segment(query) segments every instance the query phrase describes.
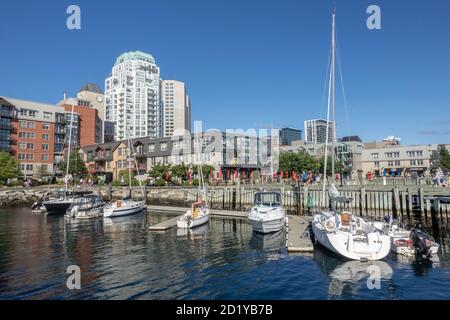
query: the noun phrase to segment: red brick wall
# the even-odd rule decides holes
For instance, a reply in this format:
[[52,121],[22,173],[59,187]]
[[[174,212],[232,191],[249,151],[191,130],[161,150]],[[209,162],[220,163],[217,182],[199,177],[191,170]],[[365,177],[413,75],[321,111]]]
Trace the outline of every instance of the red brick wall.
[[[95,138],[96,132],[96,125],[98,117],[98,111],[93,108],[82,106],[74,106],[74,112],[78,113],[79,117],[79,139],[80,147],[96,144]],[[70,112],[72,109],[72,105],[64,105],[65,110]]]

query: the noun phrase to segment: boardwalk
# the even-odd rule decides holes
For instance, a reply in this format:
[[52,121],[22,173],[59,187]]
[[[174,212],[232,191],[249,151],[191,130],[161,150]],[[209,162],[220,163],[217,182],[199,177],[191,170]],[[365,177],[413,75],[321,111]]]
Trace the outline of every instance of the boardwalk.
[[311,240],[310,233],[309,229],[310,221],[308,217],[302,217],[298,216],[288,215],[288,219],[287,244],[288,252],[313,252],[314,248],[313,244]]

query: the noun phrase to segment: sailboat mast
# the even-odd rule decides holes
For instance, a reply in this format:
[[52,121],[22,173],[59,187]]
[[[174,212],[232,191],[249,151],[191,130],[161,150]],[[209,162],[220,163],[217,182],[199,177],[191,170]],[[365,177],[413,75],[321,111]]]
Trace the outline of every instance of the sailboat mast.
[[68,189],[69,169],[70,161],[71,150],[72,134],[73,117],[74,109],[74,103],[72,103],[71,116],[69,131],[69,135],[68,150],[67,156],[66,175],[65,194],[66,196]]
[[[334,47],[335,25],[335,13],[333,10],[332,21],[332,33],[331,56],[330,63],[331,61],[330,71],[330,75],[328,89],[327,113],[326,126],[326,135],[325,144],[324,159],[323,178],[322,201],[322,206],[326,208],[326,193],[327,177],[328,155],[330,123],[330,109],[331,107],[334,116],[334,57]],[[332,173],[334,176],[334,150],[333,151],[332,168]],[[334,149],[334,140],[333,138],[333,150]]]
[[131,181],[132,183],[131,176],[131,152],[132,154],[131,147],[131,141],[129,137],[128,142],[128,171],[129,175],[128,176],[129,180],[129,184],[130,196],[131,194]]
[[331,92],[332,92],[331,96],[332,102],[331,100],[332,108],[332,173],[331,180],[334,181],[335,179],[335,174],[336,152],[336,129],[335,106],[335,12],[333,12],[332,19],[332,36],[331,59]]

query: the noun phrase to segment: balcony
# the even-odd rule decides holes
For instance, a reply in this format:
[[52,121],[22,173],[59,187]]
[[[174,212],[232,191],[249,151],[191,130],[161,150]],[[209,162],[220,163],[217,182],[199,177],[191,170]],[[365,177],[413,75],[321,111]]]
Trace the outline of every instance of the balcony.
[[0,116],[6,118],[15,118],[15,112],[12,110],[0,110]]
[[11,123],[8,123],[0,122],[0,129],[10,129],[12,128]]

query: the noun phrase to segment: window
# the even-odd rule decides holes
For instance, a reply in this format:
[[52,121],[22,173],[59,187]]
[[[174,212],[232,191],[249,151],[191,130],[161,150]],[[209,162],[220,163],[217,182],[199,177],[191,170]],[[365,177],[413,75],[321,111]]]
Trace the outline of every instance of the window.
[[410,165],[416,165],[416,160],[410,160]]
[[378,159],[379,158],[379,154],[377,153],[373,153],[371,155],[373,160],[374,159]]
[[393,161],[388,161],[387,164],[388,162],[388,166],[393,166]]
[[42,150],[49,150],[49,145],[47,144],[42,144]]
[[44,161],[48,161],[49,159],[49,158],[48,154],[44,154],[41,156],[41,160]]
[[379,167],[380,166],[380,162],[379,161],[375,161],[374,163],[375,167]]
[[43,171],[48,172],[48,165],[43,165],[41,166],[42,170]]
[[395,166],[400,166],[400,162],[401,161],[398,160],[394,161]]
[[19,142],[19,149],[26,149],[27,145],[27,144],[23,142]]
[[31,164],[27,164],[26,167],[27,172],[28,171],[32,171],[33,169],[33,165]]
[[30,128],[34,129],[35,127],[35,122],[27,122],[27,127]]
[[27,128],[27,122],[22,120],[20,121],[19,122],[19,127],[22,128]]
[[27,142],[26,147],[28,150],[33,150],[34,148],[34,143],[28,143]]
[[149,143],[148,146],[149,152],[154,152],[155,150],[155,143]]
[[118,149],[118,156],[122,156],[122,147],[121,147],[119,148]]
[[52,113],[48,112],[44,112],[43,118],[44,117],[46,119],[51,119],[52,117]]
[[19,138],[26,138],[26,134],[28,133],[24,132],[19,132]]
[[19,153],[18,156],[18,160],[25,160],[26,155],[23,153]]
[[424,161],[422,160],[417,160],[417,164],[420,165],[424,165]]
[[167,150],[167,143],[166,142],[162,142],[161,141],[160,146],[161,151],[163,151]]
[[42,136],[42,140],[49,140],[49,135],[47,134],[43,134]]
[[34,154],[27,154],[26,156],[26,160],[33,160],[34,158]]
[[388,158],[399,158],[400,154],[400,152],[386,152],[385,155]]
[[49,130],[50,128],[50,124],[46,123],[44,123],[42,127],[43,130]]
[[28,132],[27,134],[27,138],[30,139],[34,139],[35,137],[35,133],[33,132]]

